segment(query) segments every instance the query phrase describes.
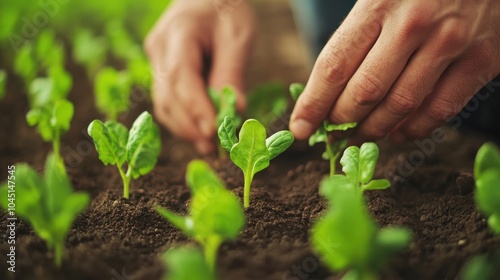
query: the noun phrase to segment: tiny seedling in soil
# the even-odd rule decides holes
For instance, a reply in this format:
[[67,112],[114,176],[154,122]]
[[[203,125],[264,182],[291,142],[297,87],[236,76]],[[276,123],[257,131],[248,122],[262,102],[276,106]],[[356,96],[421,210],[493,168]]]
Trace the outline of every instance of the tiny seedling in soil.
[[58,160],[62,162],[60,152],[60,141],[62,133],[63,133],[69,130],[71,121],[73,117],[74,111],[73,105],[70,101],[63,99],[54,102],[50,102],[43,106],[36,107],[32,109],[27,113],[26,118],[27,121],[30,126],[36,126],[38,131],[42,137],[43,141],[52,142],[52,144],[54,155]]
[[479,150],[475,158],[474,173],[476,184],[475,198],[477,206],[482,212],[488,216],[488,225],[496,234],[500,234],[500,189],[499,185],[500,179],[500,150],[492,143],[485,143]]
[[39,237],[46,241],[49,248],[54,251],[54,260],[57,266],[61,266],[65,238],[75,217],[87,207],[90,199],[88,194],[79,192],[73,192],[71,184],[61,162],[57,160],[54,155],[49,155],[45,165],[45,175],[43,178],[39,175],[30,167],[26,164],[16,164],[10,171],[10,175],[7,182],[0,187],[0,203],[5,210],[12,216],[14,215],[13,210],[10,205],[15,202],[15,214],[27,220],[31,225]]
[[0,70],[0,102],[5,97],[6,91],[7,77],[7,73],[5,70],[1,69]]
[[243,171],[244,179],[244,207],[248,209],[250,202],[250,189],[253,177],[256,173],[268,167],[270,163],[269,162],[290,147],[294,140],[292,133],[286,130],[277,132],[266,139],[266,130],[264,126],[255,119],[250,119],[244,122],[239,133],[239,142],[236,134],[235,127],[231,118],[226,117],[218,130],[218,134],[222,147],[229,152],[231,160]]
[[345,174],[346,177],[351,184],[358,187],[363,191],[370,190],[382,190],[390,187],[389,181],[385,179],[380,179],[372,180],[379,153],[378,147],[375,143],[369,142],[361,145],[361,147],[351,146],[346,149],[340,161],[342,166],[342,170]]
[[[411,237],[410,231],[403,228],[386,228],[379,230],[367,211],[363,196],[363,188],[359,188],[359,183],[370,181],[374,166],[360,156],[358,162],[353,158],[352,162],[346,162],[346,175],[335,175],[322,181],[319,193],[329,201],[329,208],[322,218],[318,220],[312,228],[311,241],[314,250],[328,267],[335,271],[350,270],[342,279],[351,279],[368,280],[377,279],[377,274],[383,269],[385,264],[390,257],[407,246]],[[352,158],[345,153],[350,153],[347,149],[342,158]],[[357,175],[354,166],[362,169],[357,169]]]
[[64,64],[65,56],[65,52],[64,47],[62,43],[56,40],[55,32],[51,29],[45,29],[36,37],[35,50],[34,48],[36,58],[41,64],[45,68],[53,66],[58,66],[62,67]]
[[[332,124],[325,120],[316,131],[309,139],[309,145],[313,146],[318,143],[325,142],[325,151],[322,156],[322,159],[329,160],[330,164],[330,176],[335,175],[336,171],[336,162],[342,151],[347,145],[347,139],[331,140],[329,133],[336,131],[345,131],[352,128],[356,127],[357,123]],[[292,98],[296,101],[304,90],[304,86],[298,83],[294,83],[290,85],[290,91]]]
[[245,216],[239,200],[233,193],[226,189],[223,183],[217,176],[215,172],[204,162],[200,160],[194,160],[188,164],[186,175],[186,181],[192,193],[192,199],[189,205],[189,216],[181,216],[159,206],[157,207],[157,211],[172,224],[181,230],[188,236],[193,238],[203,246],[205,261],[209,268],[212,274],[215,270],[218,248],[224,241],[235,239],[239,234],[245,223]]
[[216,279],[204,259],[203,253],[199,249],[189,246],[184,247],[173,248],[164,253],[161,258],[168,271],[163,278],[165,280],[187,280],[191,279],[195,280],[214,280]]
[[24,81],[26,88],[32,80],[36,77],[38,70],[37,64],[34,55],[33,45],[29,43],[26,43],[18,50],[15,56],[14,61],[14,69],[15,73],[22,77]]
[[87,73],[89,77],[93,78],[97,72],[104,64],[107,58],[108,42],[105,37],[95,37],[90,29],[82,29],[77,31],[73,39],[73,47],[72,52],[74,60],[79,63],[85,66]]
[[123,113],[128,111],[130,102],[129,98],[131,90],[131,86],[128,72],[124,71],[117,71],[115,68],[107,67],[102,69],[97,73],[94,88],[97,108],[101,113],[105,115],[107,120],[112,120],[116,121],[118,116]]
[[[151,115],[147,112],[143,112],[134,122],[129,132],[125,126],[115,121],[108,121],[104,123],[98,119],[91,122],[88,128],[88,133],[92,138],[101,161],[106,165],[110,164],[115,165],[118,169],[123,182],[123,196],[128,199],[131,179],[136,179],[148,173],[155,167],[161,148],[161,143],[158,126],[154,123]],[[125,173],[124,166],[125,162],[128,168]]]

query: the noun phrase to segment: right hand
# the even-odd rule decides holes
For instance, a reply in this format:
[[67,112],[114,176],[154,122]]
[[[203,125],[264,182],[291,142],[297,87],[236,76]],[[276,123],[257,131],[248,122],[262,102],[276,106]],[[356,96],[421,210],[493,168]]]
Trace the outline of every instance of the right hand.
[[[159,122],[165,126],[174,134],[195,144],[198,151],[203,154],[213,151],[215,147],[213,140],[215,133],[215,111],[207,94],[207,86],[219,90],[226,85],[230,85],[237,91],[237,107],[240,112],[246,108],[246,101],[243,91],[245,65],[250,52],[255,29],[255,25],[252,8],[246,0],[179,0],[174,2],[162,16],[145,40],[145,48],[153,68],[153,100],[155,114]],[[203,75],[208,69],[208,78]],[[211,65],[206,65],[208,60]]]

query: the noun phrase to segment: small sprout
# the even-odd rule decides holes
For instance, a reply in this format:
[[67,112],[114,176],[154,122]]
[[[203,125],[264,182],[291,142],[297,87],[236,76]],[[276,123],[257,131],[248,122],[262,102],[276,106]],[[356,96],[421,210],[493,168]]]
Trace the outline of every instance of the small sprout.
[[192,279],[215,280],[212,272],[206,263],[202,252],[196,248],[190,247],[181,247],[179,248],[174,248],[170,249],[161,256],[163,262],[168,269],[168,273],[164,276],[163,280],[185,280]]
[[46,68],[53,66],[57,66],[61,67],[64,65],[65,53],[64,47],[61,43],[57,41],[54,31],[50,29],[44,29],[38,36],[36,40],[35,47],[35,54],[39,62]]
[[250,197],[250,189],[253,177],[256,173],[268,167],[270,163],[270,161],[290,147],[294,140],[292,133],[286,130],[277,132],[266,139],[266,130],[264,126],[255,119],[250,119],[244,122],[239,134],[239,142],[236,136],[235,127],[231,118],[226,117],[218,130],[218,134],[220,141],[222,147],[229,152],[231,160],[243,171],[244,179],[244,208],[249,207]]
[[[230,86],[226,86],[219,92],[212,88],[208,89],[209,96],[215,108],[217,113],[216,118],[216,128],[220,127],[226,117],[232,118],[235,128],[240,126],[241,120],[238,116],[236,110],[236,101],[237,97],[235,92]],[[219,145],[219,157],[224,159],[225,155],[225,150]]]
[[143,87],[145,89],[149,89],[152,82],[151,67],[149,63],[148,59],[142,56],[133,60],[132,60],[127,63],[127,71],[129,74],[130,82],[131,84]]
[[117,120],[117,117],[121,114],[128,111],[130,102],[129,99],[131,88],[129,77],[127,72],[119,72],[113,68],[108,67],[99,71],[96,76],[95,89],[96,105],[99,111],[103,114],[105,114],[107,120]]
[[[370,181],[374,167],[372,155],[363,160],[363,156],[358,157],[358,162],[355,162],[356,157],[346,157],[347,149],[342,159],[346,158],[343,163],[347,175],[335,175],[322,181],[319,193],[328,200],[330,207],[324,216],[314,224],[312,231],[311,240],[313,249],[322,259],[325,264],[335,271],[350,270],[343,279],[376,279],[378,274],[383,268],[388,259],[393,255],[408,246],[411,236],[410,232],[403,228],[386,228],[379,230],[376,224],[370,217],[364,204],[363,189],[358,187],[358,183]],[[359,174],[354,177],[355,165],[359,168]],[[361,149],[366,152],[371,151],[366,149]],[[351,163],[347,158],[352,159]]]
[[73,48],[72,52],[74,60],[79,63],[85,66],[87,73],[89,77],[94,77],[100,67],[101,68],[104,64],[107,57],[108,43],[106,38],[100,37],[94,37],[91,30],[86,29],[82,29],[78,31],[77,30],[76,34],[73,38]]
[[476,184],[475,200],[478,207],[484,214],[488,215],[488,225],[496,234],[500,234],[500,189],[498,185],[500,181],[500,150],[492,143],[485,143],[479,150],[475,158],[474,173]]
[[26,86],[36,77],[38,70],[37,64],[34,56],[33,45],[26,43],[20,48],[16,54],[14,61],[14,69],[15,73],[22,77]]
[[54,251],[54,260],[57,266],[61,265],[64,246],[65,238],[76,216],[86,208],[90,200],[88,194],[79,192],[73,192],[72,187],[62,164],[58,161],[54,155],[49,155],[45,165],[45,174],[44,179],[26,164],[19,164],[15,166],[16,173],[15,178],[9,179],[15,182],[15,190],[12,183],[6,184],[5,182],[0,188],[0,203],[4,209],[8,210],[10,206],[7,205],[15,199],[16,205],[16,214],[29,222],[39,237],[46,241],[49,248]]
[[[115,121],[108,121],[104,123],[99,120],[95,120],[91,122],[88,128],[88,133],[92,138],[101,161],[106,165],[110,164],[116,165],[118,169],[123,182],[123,196],[128,199],[131,179],[136,179],[148,173],[155,167],[161,148],[161,143],[158,126],[154,123],[151,115],[147,112],[143,112],[134,122],[129,132],[125,126]],[[128,168],[126,172],[123,166],[126,162]]]
[[7,73],[5,70],[1,69],[0,70],[0,102],[5,97],[7,84]]
[[130,36],[128,31],[124,27],[121,21],[115,20],[109,23],[106,27],[106,35],[110,42],[110,49],[114,57],[121,59],[127,62],[132,61],[142,56],[142,50],[140,45],[136,44]]
[[390,187],[389,181],[385,179],[372,180],[376,164],[379,154],[379,149],[375,143],[369,142],[370,143],[365,143],[359,148],[355,146],[351,146],[346,149],[340,161],[343,167],[342,170],[349,181],[352,185],[360,187],[361,191],[372,190],[382,190]]
[[[332,124],[326,121],[323,121],[319,128],[314,134],[310,136],[309,141],[309,145],[313,146],[318,143],[325,142],[325,151],[322,156],[324,160],[329,160],[330,164],[330,176],[334,176],[336,172],[336,162],[342,151],[347,145],[347,139],[343,139],[331,141],[329,133],[336,131],[345,131],[354,128],[358,124],[354,122],[341,124]],[[296,101],[304,89],[303,85],[298,83],[294,83],[290,85],[290,91],[292,98]]]
[[207,163],[200,160],[195,160],[190,162],[187,168],[186,181],[192,193],[192,198],[189,208],[189,216],[181,216],[159,206],[157,207],[157,211],[172,224],[181,230],[188,236],[193,238],[203,246],[205,261],[212,274],[215,270],[218,248],[224,241],[235,239],[245,224],[245,219],[244,212],[238,199],[234,194],[226,189],[223,183],[210,168]]
[[35,107],[28,112],[26,116],[27,123],[31,126],[36,126],[38,131],[42,137],[43,141],[52,142],[54,156],[61,162],[60,147],[60,140],[62,133],[63,133],[69,130],[71,121],[74,114],[74,109],[73,105],[70,101],[63,99],[53,102],[49,102],[42,106]]
[[281,83],[270,83],[259,86],[248,94],[248,106],[246,114],[249,118],[257,119],[260,122],[266,127],[270,126],[282,117],[288,107],[288,102],[286,94],[286,87]]

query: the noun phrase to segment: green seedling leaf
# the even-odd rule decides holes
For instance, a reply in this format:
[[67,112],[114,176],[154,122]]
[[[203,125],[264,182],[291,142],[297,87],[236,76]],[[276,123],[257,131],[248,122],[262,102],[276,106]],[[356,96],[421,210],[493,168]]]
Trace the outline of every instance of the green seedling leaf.
[[[311,147],[318,143],[325,143],[325,151],[322,155],[322,158],[330,161],[330,177],[334,176],[336,173],[336,166],[337,160],[340,154],[347,144],[347,139],[337,139],[333,140],[330,136],[330,132],[339,131],[345,131],[354,128],[358,124],[354,122],[341,124],[333,124],[329,123],[325,120],[313,134],[309,138],[308,142]],[[296,101],[302,93],[305,87],[301,84],[297,83],[290,84],[290,93],[293,99]]]
[[[161,151],[161,140],[158,126],[154,123],[151,115],[147,112],[143,112],[134,122],[130,132],[121,124],[115,121],[108,121],[104,123],[99,120],[95,120],[91,122],[88,128],[88,133],[92,138],[101,161],[106,165],[110,164],[116,165],[124,183],[124,197],[129,198],[129,189],[131,178],[136,179],[150,172],[155,166],[159,155]],[[127,163],[127,171],[125,172],[123,165]]]
[[268,138],[266,140],[266,146],[269,152],[271,161],[273,159],[282,153],[289,148],[292,144],[294,140],[294,138],[293,134],[289,131],[279,131],[274,134]]
[[87,128],[88,133],[92,138],[99,156],[99,159],[106,165],[112,164],[121,166],[125,162],[126,156],[126,140],[128,136],[128,130],[122,125],[114,121],[109,121],[104,123],[99,120],[93,120]]
[[230,159],[243,171],[244,179],[244,204],[245,208],[249,207],[250,187],[254,176],[257,172],[261,171],[269,166],[271,160],[287,149],[292,143],[294,139],[292,134],[288,131],[280,131],[266,139],[266,130],[264,126],[255,119],[250,119],[244,122],[239,134],[239,139],[236,137],[234,129],[231,124],[231,120],[228,116],[219,128],[219,137],[221,141],[221,146],[230,151]]
[[17,51],[14,61],[14,70],[16,74],[20,75],[23,79],[26,86],[35,78],[38,70],[35,58],[34,60],[33,47],[31,44],[25,44]]
[[108,67],[101,70],[97,73],[95,85],[96,103],[98,110],[105,115],[108,120],[116,120],[119,115],[128,111],[130,102],[129,98],[131,86],[128,74],[125,72],[119,72],[113,68]]
[[53,86],[52,100],[65,99],[67,96],[72,86],[72,77],[61,65],[55,65],[48,68],[48,70],[50,79],[52,80]]
[[498,183],[500,180],[500,152],[496,146],[492,143],[485,143],[479,150],[476,156],[474,168],[474,173],[476,184],[475,199],[477,207],[485,214],[488,216],[488,222],[489,226],[496,234],[500,234],[500,189]]
[[7,81],[7,73],[5,70],[1,69],[0,70],[0,101],[4,99],[6,93]]
[[56,41],[56,37],[54,31],[51,29],[44,29],[38,36],[36,40],[35,47],[35,53],[37,60],[41,62],[44,67],[57,66],[62,67],[64,64],[64,59],[65,53],[63,45],[59,42]]
[[324,217],[315,223],[312,230],[312,247],[329,267],[335,271],[343,270],[349,267],[361,267],[368,262],[373,238],[376,233],[376,226],[370,218],[363,204],[363,199],[359,191],[350,184],[345,185],[337,184],[341,182],[338,175],[331,178],[325,179],[321,184],[321,189],[331,189],[327,192],[332,194],[330,203],[333,207],[326,213]]
[[236,136],[236,131],[232,118],[228,117],[225,117],[223,122],[219,127],[218,131],[218,135],[220,142],[222,148],[229,152],[230,152],[231,148],[238,142],[238,140]]
[[[23,163],[15,166],[16,176],[12,179],[15,183],[16,214],[29,222],[37,234],[41,238],[46,241],[49,248],[54,251],[54,260],[57,266],[61,265],[65,238],[76,216],[86,208],[89,202],[89,196],[84,193],[73,193],[70,181],[65,173],[63,163],[54,155],[49,155],[45,165],[45,177],[43,178],[27,165]],[[14,193],[10,183],[4,183],[0,188],[0,203],[3,208],[8,210],[9,199],[14,197],[10,194]]]
[[243,227],[245,222],[244,212],[237,197],[225,188],[222,182],[204,161],[194,160],[188,164],[186,176],[186,180],[192,192],[193,197],[189,206],[189,215],[185,217],[173,213],[161,207],[156,207],[159,213],[175,226],[182,230],[187,235],[197,240],[204,248],[205,261],[212,273],[214,271],[218,249],[221,243],[227,240],[235,239]]
[[474,257],[466,263],[461,273],[461,277],[458,279],[467,280],[478,280],[476,279],[487,280],[494,279],[495,273],[498,269],[496,268],[498,267],[495,263],[488,259],[488,257],[483,255]]
[[342,169],[349,181],[353,184],[360,187],[362,191],[369,190],[379,190],[389,188],[390,184],[386,179],[375,180],[371,180],[373,176],[379,153],[379,150],[376,144],[371,142],[369,143],[365,143],[359,148],[355,146],[348,147],[344,152],[344,154],[340,161],[343,167]]
[[475,160],[474,170],[474,174],[475,178],[480,178],[483,174],[485,172],[492,169],[496,170],[500,170],[500,150],[493,143],[489,142],[484,144],[478,151]]
[[101,68],[106,60],[108,47],[108,43],[105,37],[95,37],[91,30],[86,29],[82,29],[78,31],[73,39],[72,49],[73,57],[78,63],[85,65],[87,72],[90,77],[94,77],[100,67]]
[[169,272],[164,276],[163,280],[215,280],[213,273],[207,265],[204,259],[203,253],[197,249],[192,247],[172,248],[162,255],[162,260]]
[[305,88],[305,87],[303,84],[299,83],[292,83],[289,88],[290,93],[293,100],[296,101],[297,101],[299,97],[302,93]]

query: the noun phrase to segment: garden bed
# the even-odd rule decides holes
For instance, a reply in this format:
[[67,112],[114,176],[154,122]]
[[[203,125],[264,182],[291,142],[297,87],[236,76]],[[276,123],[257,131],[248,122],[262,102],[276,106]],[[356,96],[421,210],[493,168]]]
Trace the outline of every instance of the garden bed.
[[[132,183],[130,200],[122,199],[122,183],[115,166],[103,167],[86,132],[87,125],[97,116],[90,84],[85,80],[82,68],[71,66],[76,86],[69,98],[75,105],[75,115],[71,129],[63,139],[62,153],[75,189],[91,194],[91,203],[86,211],[78,217],[68,235],[62,268],[56,268],[51,255],[44,242],[33,233],[27,223],[21,222],[17,230],[17,252],[16,274],[8,273],[5,260],[0,263],[0,279],[160,279],[164,270],[158,258],[159,254],[172,246],[193,243],[155,212],[155,203],[174,211],[185,213],[190,194],[183,180],[187,162],[197,156],[190,145],[163,133],[163,149],[156,168],[149,174]],[[486,139],[471,133],[460,133],[447,130],[445,143],[432,142],[435,150],[429,153],[414,144],[395,146],[387,142],[380,142],[381,153],[376,177],[387,177],[393,184],[390,190],[368,192],[368,204],[373,217],[382,225],[405,225],[413,231],[413,239],[408,250],[393,258],[383,275],[382,279],[453,279],[467,259],[474,255],[500,249],[500,241],[489,230],[483,216],[477,210],[473,199],[474,182],[472,176],[473,161],[478,148]],[[321,151],[307,147],[304,143],[296,143],[292,148],[272,162],[270,168],[256,175],[251,194],[251,206],[247,211],[247,225],[237,240],[223,244],[219,252],[218,275],[221,279],[335,279],[340,278],[319,264],[308,243],[310,227],[326,207],[326,201],[318,195],[318,183],[328,172],[328,162],[321,160]],[[50,148],[26,123],[24,116],[28,109],[27,100],[20,90],[20,81],[9,80],[9,93],[0,104],[2,134],[0,138],[1,168],[24,160],[41,172],[45,158]],[[205,158],[231,189],[241,197],[243,190],[242,172],[228,160],[220,160],[213,156]],[[128,127],[139,113],[150,108],[146,101],[140,101],[124,120]],[[0,248],[5,253],[8,245],[2,241]],[[4,169],[0,179],[6,179],[8,170]],[[0,217],[4,222],[7,216],[2,211]]]

